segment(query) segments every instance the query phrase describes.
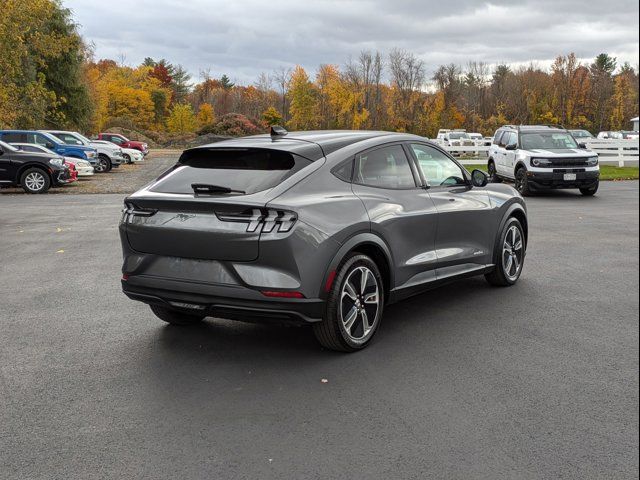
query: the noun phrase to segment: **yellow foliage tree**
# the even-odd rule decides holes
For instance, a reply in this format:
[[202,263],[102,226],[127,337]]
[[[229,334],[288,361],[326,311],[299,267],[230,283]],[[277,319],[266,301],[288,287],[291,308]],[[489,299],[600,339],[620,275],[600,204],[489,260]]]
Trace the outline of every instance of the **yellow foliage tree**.
[[182,134],[189,133],[193,133],[197,127],[197,119],[193,111],[193,108],[188,104],[176,104],[172,110],[167,121],[167,125],[169,132]]
[[197,123],[199,128],[205,127],[214,123],[216,119],[213,107],[210,103],[203,103],[200,107],[198,111],[197,118]]
[[638,110],[637,96],[634,90],[628,75],[624,74],[620,74],[615,77],[614,90],[612,101],[612,110],[610,120],[612,130],[622,130],[630,119],[632,115],[637,114]]
[[289,126],[296,130],[307,130],[317,128],[318,122],[318,106],[316,90],[305,71],[301,66],[297,66],[292,73],[288,94],[290,101],[290,115]]
[[262,114],[262,118],[265,123],[270,126],[275,125],[281,125],[283,118],[279,111],[275,107],[271,106],[265,110]]

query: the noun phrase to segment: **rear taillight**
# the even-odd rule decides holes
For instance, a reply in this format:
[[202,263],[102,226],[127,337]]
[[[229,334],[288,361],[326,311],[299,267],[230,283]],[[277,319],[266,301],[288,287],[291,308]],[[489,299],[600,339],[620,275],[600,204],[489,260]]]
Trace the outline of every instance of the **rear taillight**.
[[288,211],[273,209],[263,209],[256,208],[242,213],[216,213],[217,217],[222,221],[247,223],[247,232],[260,232],[265,233],[280,232],[285,233],[291,230],[297,219],[296,213]]
[[123,223],[131,223],[134,216],[143,217],[149,217],[157,213],[157,209],[141,208],[133,204],[129,203],[125,203],[125,205],[121,212],[123,213],[122,220]]

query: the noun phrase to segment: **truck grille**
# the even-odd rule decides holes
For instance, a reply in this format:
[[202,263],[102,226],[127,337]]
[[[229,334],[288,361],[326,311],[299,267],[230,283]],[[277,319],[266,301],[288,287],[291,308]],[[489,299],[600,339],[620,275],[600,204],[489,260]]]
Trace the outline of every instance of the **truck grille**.
[[551,159],[552,164],[552,168],[571,167],[582,167],[587,166],[587,158],[555,158]]

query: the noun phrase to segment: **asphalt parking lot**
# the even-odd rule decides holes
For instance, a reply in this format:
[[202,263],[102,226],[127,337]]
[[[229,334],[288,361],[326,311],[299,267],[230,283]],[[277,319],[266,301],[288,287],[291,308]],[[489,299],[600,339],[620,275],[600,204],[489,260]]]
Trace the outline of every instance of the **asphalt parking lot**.
[[441,479],[638,478],[638,182],[606,182],[594,199],[570,191],[529,199],[531,238],[523,278],[513,289],[494,289],[480,279],[465,280],[389,307],[380,331],[370,348],[351,356],[322,350],[306,328],[269,327],[211,319],[192,330],[166,326],[143,305],[129,300],[120,292],[120,248],[117,229],[123,195],[0,195],[0,228],[3,253],[0,280],[0,478],[240,478]]

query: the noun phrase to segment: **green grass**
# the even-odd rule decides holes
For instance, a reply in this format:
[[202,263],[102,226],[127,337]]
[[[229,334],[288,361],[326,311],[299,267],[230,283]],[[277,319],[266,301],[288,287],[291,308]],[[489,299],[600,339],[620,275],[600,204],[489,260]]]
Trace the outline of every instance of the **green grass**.
[[[621,167],[606,165],[600,165],[600,180],[639,180],[639,168],[635,167]],[[487,172],[487,168],[486,164],[475,164],[473,165],[464,165],[467,170],[471,171],[477,169]]]

